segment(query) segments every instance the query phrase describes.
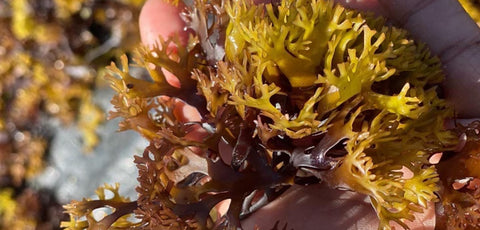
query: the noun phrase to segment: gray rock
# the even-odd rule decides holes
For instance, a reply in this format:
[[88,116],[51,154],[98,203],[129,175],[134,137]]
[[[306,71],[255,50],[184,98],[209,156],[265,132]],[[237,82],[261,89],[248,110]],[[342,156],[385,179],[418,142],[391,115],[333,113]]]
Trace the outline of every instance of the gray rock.
[[[133,162],[135,154],[140,154],[149,143],[138,134],[132,131],[121,132],[117,132],[119,119],[107,121],[99,127],[98,133],[101,140],[98,146],[90,153],[84,153],[83,149],[81,133],[75,126],[64,127],[59,125],[54,122],[50,122],[54,129],[54,137],[51,143],[50,151],[47,168],[31,182],[31,186],[38,188],[45,188],[53,190],[58,200],[63,204],[68,203],[72,200],[80,200],[85,197],[97,198],[94,192],[100,186],[106,183],[111,184],[120,183],[120,194],[129,197],[134,201],[137,196],[135,189],[138,175],[137,170]],[[100,89],[95,92],[94,100],[106,112],[112,109],[110,102],[113,94],[112,90],[106,89]]]

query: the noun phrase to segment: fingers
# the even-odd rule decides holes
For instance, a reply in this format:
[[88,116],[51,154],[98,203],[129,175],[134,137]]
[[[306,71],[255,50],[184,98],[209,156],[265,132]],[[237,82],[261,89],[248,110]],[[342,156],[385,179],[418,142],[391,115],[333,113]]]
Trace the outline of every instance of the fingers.
[[[188,39],[188,32],[184,30],[186,24],[179,15],[183,6],[184,6],[181,0],[179,5],[175,6],[168,2],[171,0],[147,0],[140,13],[139,20],[139,27],[141,39],[143,44],[151,48],[154,46],[159,44],[159,40],[160,36],[164,40],[174,36],[178,36],[181,45],[187,45]],[[171,73],[165,70],[160,70],[165,74],[167,82],[173,86],[180,87],[180,81]],[[174,44],[170,43],[168,48],[175,53],[176,49]]]
[[478,40],[475,44],[470,47],[466,47],[458,50],[456,56],[444,63],[446,69],[448,74],[445,82],[444,83],[444,88],[446,92],[446,96],[449,101],[454,107],[455,111],[458,115],[458,117],[465,118],[476,118],[480,117],[480,44]]
[[[255,229],[255,225],[261,229],[272,229],[276,222],[279,221],[278,229],[283,229],[284,224],[288,224],[286,229],[302,229],[306,230],[315,229],[327,229],[364,230],[378,228],[378,218],[367,197],[361,194],[355,192],[334,190],[328,188],[322,184],[314,184],[316,185],[304,186],[294,185],[278,198],[254,213],[241,223],[244,229]],[[435,225],[435,215],[434,204],[430,203],[428,208],[422,213],[415,213],[415,219],[413,222],[407,221],[407,225],[412,229],[421,230],[433,230]],[[403,229],[397,224],[392,222],[394,229]]]
[[288,224],[286,229],[353,229],[376,229],[378,224],[378,219],[374,211],[366,197],[355,192],[332,190],[321,184],[302,186],[295,185],[277,199],[267,205],[242,222],[243,229],[254,229],[255,225],[262,229],[270,229],[274,226],[275,222],[279,221],[278,229],[283,229],[284,224]]
[[457,125],[467,126],[471,123],[478,120],[478,118],[473,118],[471,119],[449,119],[445,121],[445,127],[449,129],[453,129],[453,128],[457,127]]
[[185,22],[181,18],[179,14],[184,5],[181,0],[178,6],[175,6],[165,0],[147,0],[143,7],[139,17],[139,26],[142,42],[146,45],[151,46],[155,45],[158,41],[159,36],[166,39],[177,34],[179,35],[180,41],[183,45],[186,45],[188,40],[188,32],[184,30],[185,26]]
[[[157,44],[160,37],[165,40],[178,34],[181,45],[187,45],[189,33],[184,29],[186,25],[180,16],[181,10],[184,6],[181,0],[178,6],[174,6],[166,0],[147,0],[143,7],[139,17],[139,27],[142,43],[147,46],[152,47]],[[175,116],[182,121],[200,121],[201,117],[197,110],[191,106],[179,101],[175,105]],[[165,70],[158,70],[164,72],[167,82],[176,87],[180,87],[180,83],[174,75]],[[197,129],[188,134],[194,138],[191,139],[201,139],[203,136],[202,130]],[[177,48],[172,44],[167,48],[175,50]]]
[[427,43],[434,53],[443,57],[445,63],[455,56],[456,50],[472,45],[472,41],[479,40],[480,31],[475,23],[465,12],[460,4],[455,0],[379,0],[380,4],[388,14],[390,18],[396,22],[400,26],[405,28],[415,37]]
[[[186,24],[180,16],[181,11],[185,6],[182,0],[180,0],[177,6],[170,3],[174,0],[147,0],[143,7],[139,17],[139,27],[142,43],[149,46],[155,45],[158,41],[159,36],[165,39],[178,34],[183,45],[186,45],[188,41],[189,32],[184,29]],[[255,3],[268,3],[276,0],[254,0]]]
[[454,106],[457,113],[462,117],[469,117],[480,116],[480,29],[472,19],[466,13],[458,1],[454,0],[379,0],[380,4],[384,9],[388,16],[411,33],[413,37],[427,43],[434,54],[439,55],[447,72],[447,79],[445,83],[446,96]]

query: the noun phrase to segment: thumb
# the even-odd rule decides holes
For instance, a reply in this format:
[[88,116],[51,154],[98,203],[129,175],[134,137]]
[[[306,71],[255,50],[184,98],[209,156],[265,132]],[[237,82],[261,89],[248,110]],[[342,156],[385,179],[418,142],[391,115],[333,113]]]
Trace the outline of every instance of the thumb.
[[184,30],[185,23],[180,16],[181,11],[184,7],[183,1],[179,1],[177,6],[173,5],[170,0],[147,0],[143,7],[139,17],[139,28],[142,41],[144,45],[152,46],[158,43],[159,36],[165,40],[177,34],[178,34],[181,44],[186,45],[188,40],[188,32]]

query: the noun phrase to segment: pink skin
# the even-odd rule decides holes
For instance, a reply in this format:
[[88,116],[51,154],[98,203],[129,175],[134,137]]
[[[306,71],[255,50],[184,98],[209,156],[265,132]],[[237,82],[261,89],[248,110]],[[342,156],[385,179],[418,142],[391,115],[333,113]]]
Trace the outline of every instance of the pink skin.
[[[480,44],[479,40],[480,30],[472,20],[466,14],[456,0],[335,0],[347,7],[364,11],[370,11],[387,17],[395,23],[404,27],[410,31],[413,37],[427,43],[435,54],[439,55],[443,62],[447,75],[447,80],[444,88],[447,94],[447,99],[454,105],[459,116],[465,118],[480,117]],[[288,221],[288,229],[375,229],[378,224],[377,218],[366,197],[352,192],[330,190],[321,185],[315,185],[306,187],[295,186],[279,198],[254,214],[243,222],[243,228],[252,229],[256,226],[269,230],[277,220],[282,220],[281,227]],[[144,44],[152,46],[159,36],[166,38],[175,34],[179,34],[183,44],[187,43],[188,33],[183,30],[185,24],[178,15],[180,11],[178,7],[173,6],[161,0],[147,0],[140,16],[140,33]],[[418,215],[414,223],[409,223],[410,229],[434,229],[435,221],[435,213],[432,207],[422,214]],[[199,120],[200,116],[193,107],[183,106],[178,112],[185,120]],[[169,75],[172,85],[176,85],[173,75]],[[257,2],[268,2],[271,0],[257,0]]]
[[[139,18],[140,32],[142,43],[150,47],[156,45],[159,36],[160,36],[166,39],[176,34],[179,36],[180,43],[186,45],[188,40],[188,32],[184,31],[185,23],[180,17],[179,15],[184,5],[180,2],[178,6],[174,6],[162,0],[150,0],[145,3]],[[196,109],[183,103],[179,102],[175,112],[176,117],[181,120],[188,121],[200,121],[200,115]],[[180,87],[180,83],[174,75],[164,70],[168,82],[173,86]],[[175,50],[176,49],[173,45],[167,48]]]

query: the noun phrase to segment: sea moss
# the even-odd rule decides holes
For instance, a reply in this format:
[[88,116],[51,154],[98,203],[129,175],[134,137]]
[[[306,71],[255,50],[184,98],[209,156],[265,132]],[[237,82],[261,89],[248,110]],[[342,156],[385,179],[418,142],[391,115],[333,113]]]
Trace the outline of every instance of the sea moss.
[[[168,227],[174,229],[233,229],[241,226],[240,219],[277,196],[294,183],[326,183],[332,188],[350,189],[369,196],[380,220],[379,229],[389,229],[392,221],[406,228],[405,220],[414,220],[414,214],[438,200],[440,181],[436,167],[428,161],[434,153],[455,150],[459,134],[444,128],[444,119],[453,116],[453,111],[439,95],[439,86],[444,78],[439,59],[431,55],[425,45],[411,40],[405,30],[385,25],[384,19],[361,14],[325,0],[284,0],[279,3],[256,5],[249,1],[216,1],[196,0],[183,14],[189,28],[196,32],[184,47],[175,38],[161,42],[152,49],[140,48],[132,61],[149,71],[150,79],[131,75],[126,55],[122,59],[122,70],[113,63],[109,68],[112,73],[108,78],[117,92],[112,102],[115,107],[112,117],[122,117],[121,130],[134,129],[152,142],[135,161],[139,170],[138,208],[135,212],[142,224],[134,223],[135,227],[148,228]],[[201,119],[193,121],[185,120],[177,111],[185,104],[197,108]],[[212,212],[213,206],[224,200],[231,200],[226,215],[220,217]],[[180,89],[168,84],[163,69],[172,73],[180,80]],[[413,176],[405,178],[401,170],[410,171]],[[172,43],[178,47],[176,52],[167,49]]]

